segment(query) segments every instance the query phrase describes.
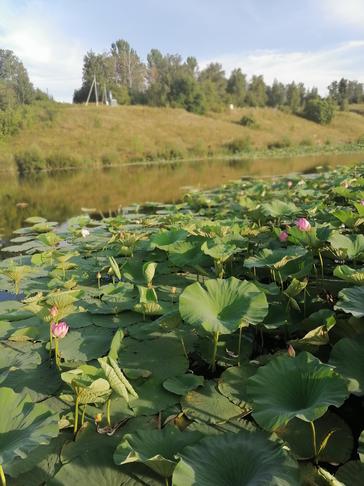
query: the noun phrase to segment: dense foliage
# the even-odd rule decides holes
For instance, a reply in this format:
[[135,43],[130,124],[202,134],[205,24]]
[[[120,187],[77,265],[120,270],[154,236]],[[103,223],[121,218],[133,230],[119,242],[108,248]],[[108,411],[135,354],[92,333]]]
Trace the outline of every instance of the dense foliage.
[[332,120],[334,116],[335,110],[335,106],[333,102],[329,99],[324,100],[322,99],[316,98],[308,100],[305,106],[303,114],[308,119],[316,122],[322,124],[329,124]]
[[16,294],[16,300],[6,299],[0,303],[0,469],[16,486],[65,485],[94,486],[160,484],[212,486],[244,484],[297,485],[362,484],[363,468],[364,324],[364,235],[364,165],[305,177],[237,181],[207,192],[190,192],[179,205],[149,204],[125,208],[122,214],[96,221],[87,216],[76,217],[61,226],[38,217],[29,218],[4,251],[13,255],[1,262],[0,288]]
[[[220,111],[230,104],[239,107],[247,106],[258,107],[285,107],[294,113],[302,112],[306,102],[312,99],[321,100],[316,88],[308,89],[301,83],[292,82],[286,85],[276,80],[270,86],[265,83],[263,76],[255,75],[249,80],[240,68],[233,69],[228,78],[220,63],[211,63],[201,70],[195,57],[189,57],[185,60],[178,54],[162,54],[158,49],[152,49],[147,56],[147,60],[145,64],[127,41],[121,39],[113,43],[109,51],[99,54],[89,51],[84,58],[82,87],[74,92],[74,102],[83,102],[87,99],[95,74],[98,81],[98,96],[100,100],[104,89],[111,92],[119,104],[148,104],[154,106],[164,106],[181,107],[193,112],[201,114],[207,111]],[[348,103],[359,103],[364,101],[363,83],[341,79],[340,82],[333,82],[329,87],[330,99],[344,110]],[[91,92],[91,100],[95,102],[95,91]]]

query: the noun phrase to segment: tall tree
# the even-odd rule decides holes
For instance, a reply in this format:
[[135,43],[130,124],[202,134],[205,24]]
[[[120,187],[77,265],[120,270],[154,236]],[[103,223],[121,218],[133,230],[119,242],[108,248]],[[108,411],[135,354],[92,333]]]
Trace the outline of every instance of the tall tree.
[[253,76],[249,85],[247,96],[247,101],[250,106],[258,107],[262,107],[266,106],[268,98],[267,93],[267,88],[262,75],[257,76]]
[[15,54],[10,50],[0,49],[0,80],[13,90],[15,94],[17,103],[22,104],[26,104],[31,103],[34,93],[34,89],[32,84],[29,79],[28,73],[23,64]]
[[117,85],[126,86],[131,91],[143,91],[146,71],[145,65],[141,61],[136,51],[130,46],[128,42],[122,39],[120,39],[111,45],[111,55],[114,62],[115,81]]
[[227,88],[226,86],[227,93],[229,93],[231,97],[231,101],[237,106],[241,107],[245,105],[247,90],[247,84],[246,75],[242,72],[240,68],[234,69],[231,73],[229,78],[227,82]]

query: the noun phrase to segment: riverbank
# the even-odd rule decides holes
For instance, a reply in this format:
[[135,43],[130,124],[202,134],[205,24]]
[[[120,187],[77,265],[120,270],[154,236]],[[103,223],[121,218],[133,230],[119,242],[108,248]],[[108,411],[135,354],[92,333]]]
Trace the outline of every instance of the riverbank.
[[[38,108],[37,114],[18,134],[3,139],[0,143],[0,170],[14,171],[18,168],[19,172],[86,167],[111,167],[128,163],[160,161],[219,159],[235,157],[249,159],[321,154],[364,152],[364,118],[361,114],[352,112],[338,112],[333,122],[328,126],[322,126],[286,112],[270,108],[245,108],[207,116],[200,116],[178,109],[137,106],[103,107],[54,104],[51,114],[48,108]],[[239,124],[243,117],[248,118],[253,122],[248,126]]]

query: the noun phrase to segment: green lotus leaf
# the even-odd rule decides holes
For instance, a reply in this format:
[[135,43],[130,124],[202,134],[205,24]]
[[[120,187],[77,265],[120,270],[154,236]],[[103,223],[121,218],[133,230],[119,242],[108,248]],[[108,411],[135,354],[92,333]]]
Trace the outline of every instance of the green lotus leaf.
[[163,382],[163,387],[168,391],[175,394],[183,396],[184,395],[191,390],[195,389],[203,385],[205,379],[201,376],[196,375],[189,373],[191,374],[186,374],[169,378]]
[[[318,457],[320,462],[336,464],[340,464],[344,463],[350,459],[354,446],[354,439],[350,428],[343,419],[333,412],[328,411],[325,415],[318,419],[315,423],[317,441],[318,447],[329,433],[333,432],[328,441],[326,447],[323,448]],[[292,453],[300,460],[305,460],[313,458],[315,454],[312,439],[312,431],[309,423],[299,419],[294,418],[286,425],[276,431],[277,435],[287,443]]]
[[364,268],[359,269],[355,269],[351,268],[350,267],[345,265],[341,265],[336,267],[333,273],[334,276],[341,279],[346,281],[352,283],[359,285],[364,285]]
[[221,279],[211,280],[207,280],[205,283],[206,290],[197,282],[187,287],[180,296],[179,303],[179,308],[182,318],[191,325],[198,328],[201,327],[207,332],[214,333],[229,334],[239,328],[243,321],[252,324],[256,324],[262,321],[267,314],[268,310],[268,304],[265,294],[257,288],[254,284],[231,277],[225,280]]
[[70,330],[65,338],[61,339],[59,343],[59,348],[61,356],[67,361],[88,361],[90,360],[106,354],[110,347],[112,336],[112,330],[93,326],[89,326],[75,330]]
[[180,398],[179,396],[164,389],[159,379],[152,376],[141,385],[134,385],[138,395],[138,398],[130,398],[130,407],[136,416],[146,415],[144,416],[154,415],[170,407],[174,406],[179,402]]
[[350,461],[345,464],[339,468],[335,476],[336,479],[346,486],[357,486],[364,483],[364,464],[359,461]]
[[216,486],[257,485],[284,486],[298,486],[300,482],[298,465],[279,444],[270,439],[264,432],[243,430],[236,434],[227,433],[223,435],[206,437],[194,445],[186,448],[179,456],[181,460],[177,465],[173,474],[173,486]]
[[347,378],[349,383],[348,385],[349,391],[355,395],[360,396],[364,396],[364,336],[362,335],[355,338],[343,338],[335,344],[331,352],[330,359],[330,364],[335,367],[338,373]]
[[334,232],[329,238],[328,240],[338,256],[341,258],[347,258],[353,260],[364,261],[364,236],[359,234],[358,236],[353,234],[346,236],[338,232]]
[[289,262],[293,260],[297,259],[303,256],[307,253],[307,250],[299,246],[290,246],[286,248],[272,250],[268,248],[264,248],[257,256],[253,256],[248,258],[244,261],[244,267],[249,268],[273,268],[278,270],[285,266]]
[[223,372],[219,380],[218,387],[219,391],[231,401],[243,408],[250,409],[248,402],[246,388],[248,378],[256,372],[257,368],[249,363],[245,363],[238,367],[231,367]]
[[136,421],[134,426],[134,420],[130,421],[123,429],[110,436],[106,434],[98,434],[95,430],[92,424],[87,424],[81,429],[77,435],[76,441],[71,441],[63,447],[61,458],[63,465],[58,471],[54,478],[46,482],[48,486],[64,486],[68,485],[89,486],[147,486],[162,486],[164,484],[155,473],[141,464],[126,465],[121,468],[116,465],[113,460],[113,453],[123,434],[135,430],[135,427],[143,428],[147,426],[145,418],[141,421]]
[[0,342],[0,372],[4,369],[22,369],[35,367],[48,358],[47,354],[44,348],[40,343],[20,342],[14,342],[6,341],[4,342]]
[[269,202],[261,204],[262,213],[266,216],[269,216],[273,218],[277,218],[287,216],[297,215],[300,211],[298,207],[294,203],[288,202],[283,201],[278,199],[275,199]]
[[192,391],[188,392],[183,399],[181,404],[184,412],[188,417],[210,423],[220,423],[239,416],[243,413],[243,410],[217,391],[214,382],[207,382],[204,386]]
[[26,396],[22,394],[18,394],[9,388],[3,387],[0,390],[0,463],[6,473],[8,465],[10,467],[17,458],[26,459],[30,452],[40,446],[48,444],[52,438],[56,437],[59,433],[58,422],[58,415],[53,413],[49,408],[42,404],[35,404]]
[[354,287],[341,290],[338,295],[339,299],[335,306],[335,309],[343,310],[344,312],[352,314],[355,317],[364,317],[364,304],[363,306],[364,299],[364,287]]
[[98,361],[105,374],[106,377],[111,387],[118,395],[122,397],[129,403],[129,394],[134,397],[138,399],[138,396],[134,389],[124,375],[114,359],[109,356],[104,358],[98,358]]
[[141,430],[131,434],[126,434],[116,449],[114,455],[114,462],[119,465],[123,465],[136,462],[140,462],[145,464],[158,474],[166,478],[171,476],[176,464],[175,454],[182,451],[187,446],[193,444],[203,437],[199,432],[180,431],[174,427],[168,426],[160,430]]
[[327,365],[323,364],[310,353],[303,352],[294,358],[287,356],[278,356],[259,369],[255,375],[248,379],[247,390],[249,399],[253,404],[253,417],[262,428],[269,430],[274,430],[286,424],[295,417],[307,421],[314,421],[323,416],[331,404],[339,408],[348,396],[346,381]]
[[359,436],[359,441],[358,452],[361,462],[363,462],[364,464],[364,429]]
[[190,238],[185,241],[179,241],[170,246],[168,250],[169,252],[169,259],[174,266],[178,267],[197,268],[202,272],[204,267],[208,265],[212,262],[211,258],[204,254],[201,250],[201,245],[205,240],[201,238]]
[[152,248],[157,248],[168,251],[171,247],[175,243],[179,241],[184,241],[188,235],[187,231],[178,229],[173,229],[168,231],[163,231],[155,234],[151,239],[151,244]]
[[233,243],[227,242],[220,242],[216,239],[212,240],[208,240],[202,244],[201,248],[202,252],[211,257],[215,260],[218,260],[224,262],[229,259],[232,255],[238,251],[237,247]]
[[301,462],[299,465],[300,469],[302,485],[305,486],[345,486],[344,484],[335,479],[333,475],[326,470],[321,467],[314,466],[314,465],[309,463]]
[[140,369],[149,370],[154,378],[161,383],[166,379],[170,377],[177,376],[184,373],[188,367],[188,363],[184,353],[181,341],[175,336],[171,334],[167,334],[163,339],[152,340],[148,341],[140,342],[130,338],[126,338],[122,341],[118,359],[119,366],[123,369]]

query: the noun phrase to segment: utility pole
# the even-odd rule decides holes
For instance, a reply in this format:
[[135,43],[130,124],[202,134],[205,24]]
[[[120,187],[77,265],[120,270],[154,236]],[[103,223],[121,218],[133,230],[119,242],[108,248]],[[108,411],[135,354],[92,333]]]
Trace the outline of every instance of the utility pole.
[[91,95],[93,87],[95,90],[95,95],[96,105],[98,105],[98,94],[97,85],[96,74],[94,74],[94,77],[90,88],[86,102],[86,106],[88,105]]

